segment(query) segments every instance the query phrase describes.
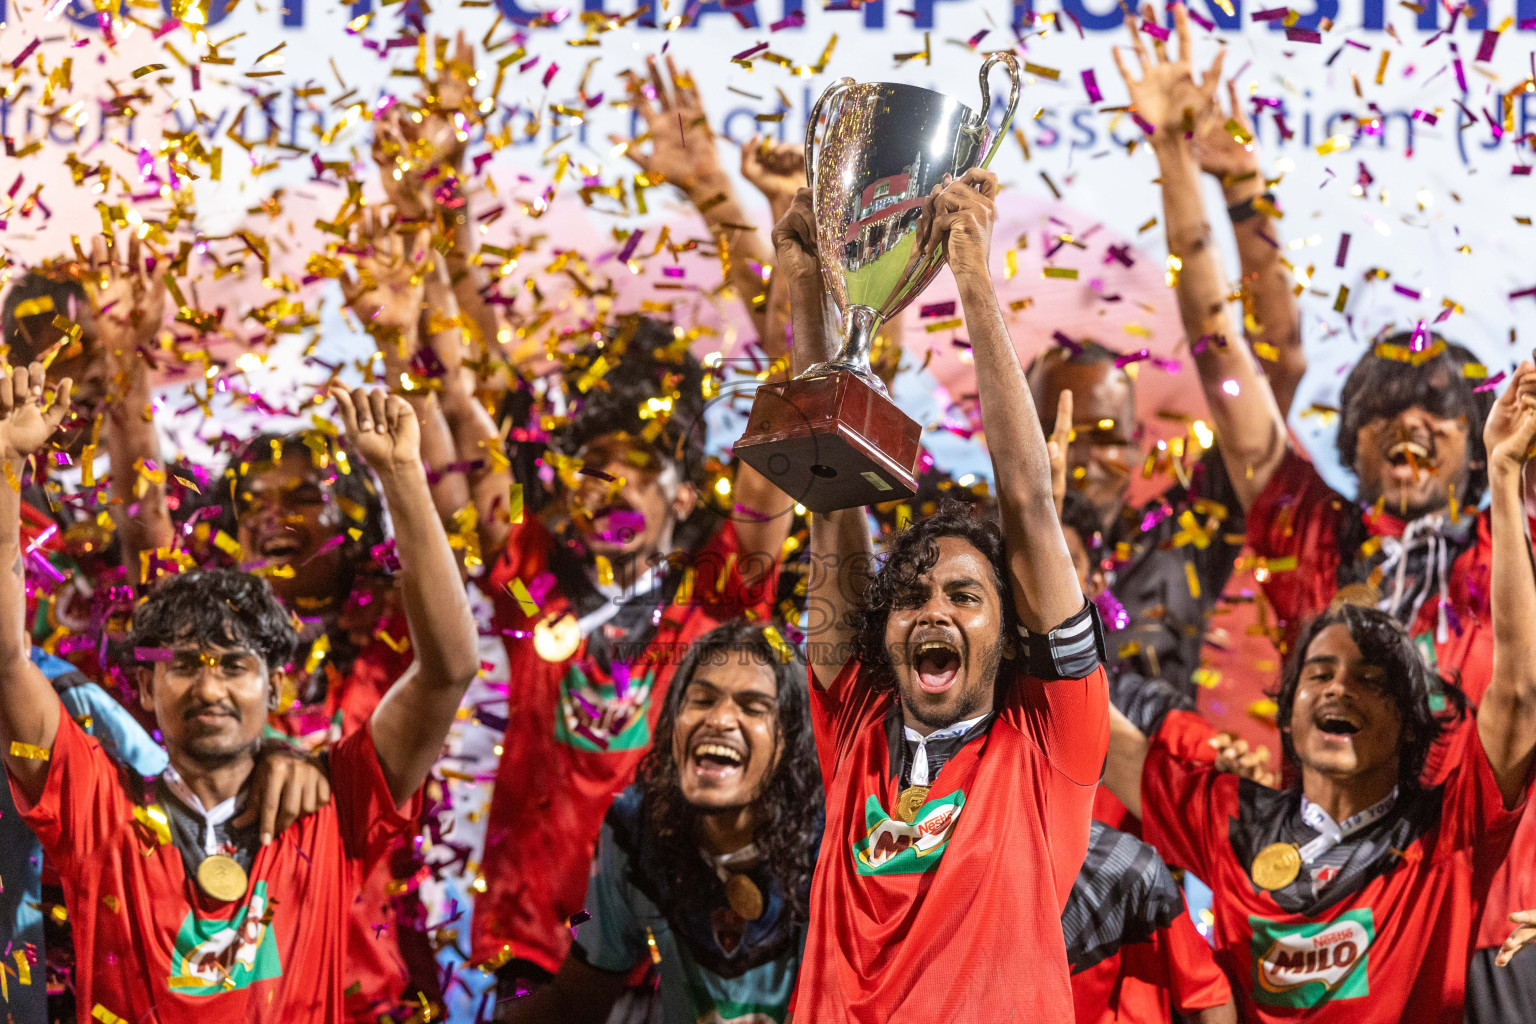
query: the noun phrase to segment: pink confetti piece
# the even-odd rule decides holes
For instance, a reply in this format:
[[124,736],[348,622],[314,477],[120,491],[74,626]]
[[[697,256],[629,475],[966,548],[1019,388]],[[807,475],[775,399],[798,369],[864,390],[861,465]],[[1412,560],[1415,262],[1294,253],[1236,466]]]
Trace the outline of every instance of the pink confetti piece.
[[1150,358],[1150,352],[1148,348],[1143,348],[1136,351],[1125,353],[1117,357],[1114,361],[1116,367],[1122,369],[1127,366]]
[[802,27],[805,22],[805,16],[802,10],[794,10],[781,19],[772,23],[769,27],[771,31],[776,32],[787,28]]
[[1393,290],[1397,293],[1417,301],[1422,295],[1419,291],[1409,288],[1400,284],[1394,283]]
[[13,68],[19,69],[31,54],[39,47],[41,42],[40,37],[34,36],[33,40],[13,59],[10,63]]
[[1498,31],[1485,30],[1482,35],[1475,60],[1479,62],[1485,62],[1492,59],[1499,36]]
[[761,42],[732,56],[729,60],[736,61],[745,60],[762,51],[767,49],[769,44],[766,42]]
[[1255,22],[1263,22],[1280,20],[1286,17],[1288,13],[1288,8],[1274,8],[1258,11],[1253,14],[1251,20]]
[[1138,113],[1132,110],[1131,115],[1133,120],[1143,131],[1146,135],[1150,136],[1155,135],[1156,128]]
[[1187,13],[1190,19],[1194,21],[1202,27],[1205,31],[1210,32],[1215,30],[1215,22],[1202,16],[1193,9],[1188,9]]
[[1536,297],[1536,286],[1509,293],[1508,299],[1512,300],[1528,297]]
[[1518,176],[1529,176],[1532,172],[1532,166],[1525,166],[1517,165],[1512,168],[1511,174]]
[[920,310],[920,318],[939,317],[951,317],[956,311],[956,301],[949,301],[940,303],[924,304]]
[[1468,87],[1464,67],[1459,53],[1459,49],[1454,42],[1449,42],[1449,47],[1453,56],[1453,67],[1460,91],[1465,95],[1468,91]]
[[1506,374],[1503,370],[1499,372],[1473,388],[1473,392],[1483,392],[1493,390],[1506,378]]
[[1096,80],[1094,69],[1084,69],[1081,73],[1082,80],[1089,102],[1094,103],[1102,102],[1102,94]]
[[559,65],[552,62],[548,67],[542,79],[542,85],[546,87],[550,84],[553,78],[559,69]]
[[134,647],[133,652],[135,660],[142,662],[167,662],[173,660],[175,653],[171,648],[154,648]]
[[1339,244],[1335,260],[1335,266],[1338,268],[1344,268],[1350,244],[1351,237],[1349,233],[1342,233],[1340,237]]
[[1146,33],[1161,41],[1166,42],[1170,35],[1170,31],[1166,28],[1144,19],[1140,27],[1141,31]]
[[622,263],[626,262],[630,259],[637,248],[641,238],[645,233],[642,228],[631,231],[618,255],[618,260]]
[[1290,42],[1309,43],[1320,43],[1322,38],[1320,33],[1314,30],[1292,27],[1285,30],[1286,37]]
[[972,36],[968,41],[968,46],[974,49],[987,34],[989,33],[990,29],[982,29]]

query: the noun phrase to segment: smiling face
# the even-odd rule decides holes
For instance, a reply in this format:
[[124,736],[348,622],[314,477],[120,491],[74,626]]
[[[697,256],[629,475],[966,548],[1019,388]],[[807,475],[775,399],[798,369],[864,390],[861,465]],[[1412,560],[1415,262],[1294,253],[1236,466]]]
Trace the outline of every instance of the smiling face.
[[777,687],[773,673],[744,650],[730,649],[724,665],[704,664],[719,659],[702,659],[682,694],[673,733],[672,751],[684,799],[701,812],[710,813],[745,808],[757,800],[776,769],[783,744],[778,728]]
[[1361,426],[1358,436],[1354,470],[1359,480],[1361,503],[1372,504],[1384,499],[1384,510],[1408,520],[1447,509],[1452,491],[1465,498],[1470,477],[1470,428],[1465,416],[1444,417],[1414,405],[1393,416],[1374,418]]
[[938,559],[908,592],[896,595],[885,626],[885,640],[907,724],[923,734],[987,712],[992,708],[998,671],[1004,657],[1012,655],[1012,641],[1004,635],[1004,608],[992,565],[976,547],[960,537],[950,536],[937,538]]
[[253,754],[264,736],[268,711],[276,705],[277,681],[259,655],[245,648],[177,646],[170,660],[139,671],[141,705],[155,715],[167,749],[199,765],[211,768]]
[[238,538],[246,559],[292,569],[292,575],[282,574],[269,577],[273,588],[283,602],[303,614],[334,608],[345,595],[337,593],[344,557],[341,546],[334,541],[344,533],[345,516],[326,485],[324,472],[316,467],[308,451],[286,451],[278,461],[254,465],[243,477],[237,494]]
[[1336,781],[1347,781],[1362,785],[1391,786],[1397,779],[1404,722],[1397,706],[1383,687],[1384,675],[1380,667],[1365,661],[1347,625],[1338,622],[1320,631],[1308,647],[1294,698],[1289,729],[1291,741],[1304,773],[1313,772]]
[[612,559],[622,557],[644,560],[670,546],[671,534],[677,523],[691,514],[697,497],[692,486],[679,480],[677,470],[646,447],[619,433],[599,437],[578,452],[585,473],[577,473],[576,486],[567,493],[567,503],[576,531],[589,553]]
[[1093,504],[1105,526],[1119,512],[1129,488],[1135,453],[1136,411],[1134,390],[1128,375],[1111,361],[1096,363],[1075,363],[1052,357],[1036,365],[1029,379],[1033,399],[1043,418],[1054,417],[1060,392],[1070,390],[1073,396],[1074,437],[1068,448],[1068,486],[1081,491]]

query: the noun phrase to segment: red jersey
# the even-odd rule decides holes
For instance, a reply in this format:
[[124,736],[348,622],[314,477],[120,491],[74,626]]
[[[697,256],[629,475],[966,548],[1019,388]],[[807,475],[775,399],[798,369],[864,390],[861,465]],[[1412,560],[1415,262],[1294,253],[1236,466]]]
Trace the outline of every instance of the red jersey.
[[333,802],[289,827],[256,853],[246,898],[230,904],[211,900],[189,878],[176,845],[159,843],[135,818],[136,798],[112,759],[63,712],[43,794],[33,806],[12,786],[18,808],[58,870],[79,956],[74,982],[80,1020],[89,1022],[97,1006],[134,1024],[219,1021],[340,1022],[343,1018],[347,923],[352,901],[369,867],[413,820],[419,796],[401,810],[394,805],[367,727],[338,742],[329,755]]
[[[652,729],[678,662],[697,638],[725,621],[743,615],[769,617],[777,573],[747,586],[736,569],[739,550],[735,529],[728,520],[701,549],[670,570],[677,583],[672,601],[656,607],[656,626],[635,650],[615,644],[612,665],[625,665],[619,680],[590,655],[591,637],[582,641],[570,657],[548,662],[535,649],[534,628],[576,611],[551,569],[555,539],[538,521],[532,520],[515,530],[484,584],[495,606],[492,622],[506,645],[511,676],[506,734],[489,811],[482,874],[485,887],[474,903],[472,960],[481,963],[523,958],[553,973],[559,968],[573,939],[566,920],[584,908],[591,860],[604,817],[614,798],[631,782],[637,765],[650,746]],[[518,580],[539,607],[529,615],[510,588]]]
[[[1271,558],[1295,556],[1298,561],[1294,570],[1271,573],[1263,586],[1267,598],[1285,624],[1287,641],[1293,641],[1307,620],[1326,609],[1338,590],[1338,572],[1344,558],[1362,558],[1362,552],[1340,551],[1340,538],[1348,524],[1345,517],[1361,515],[1357,506],[1328,487],[1310,463],[1291,450],[1248,513],[1248,541],[1256,553]],[[1493,553],[1489,518],[1486,512],[1478,515],[1473,542],[1452,564],[1449,592],[1453,612],[1446,642],[1435,642],[1437,611],[1434,598],[1425,601],[1410,633],[1438,673],[1460,686],[1475,707],[1492,677],[1493,634],[1489,608],[1489,583]],[[1510,929],[1508,913],[1536,906],[1536,873],[1523,868],[1536,860],[1536,812],[1529,812],[1512,842],[1510,855],[1493,880],[1475,942],[1477,948],[1500,946]],[[1371,537],[1402,535],[1404,524],[1390,515],[1365,515],[1363,524]],[[1432,751],[1425,773],[1429,782],[1442,780],[1450,738]],[[1459,727],[1460,741],[1478,742],[1471,720]]]
[[1166,928],[1159,929],[1146,941],[1127,945],[1119,952],[1071,978],[1077,1024],[1175,1024],[1175,1013],[1186,1016],[1196,1011],[1222,1006],[1232,1000],[1231,988],[1208,943],[1201,937],[1187,913],[1180,913]]
[[900,768],[893,766],[885,721],[894,704],[893,692],[871,688],[857,660],[850,662],[826,691],[812,686],[812,718],[826,791],[826,826],[812,886],[809,931],[800,970],[794,1013],[796,1020],[870,1023],[909,1019],[937,1023],[982,1020],[1069,1021],[1074,1010],[1060,916],[1087,850],[1091,804],[1109,742],[1107,687],[1102,667],[1079,679],[1047,682],[1020,674],[1000,688],[996,719],[987,734],[961,747],[942,767],[912,825],[890,817],[900,790]]
[[1406,1021],[1415,1024],[1461,1024],[1468,957],[1475,923],[1494,870],[1505,856],[1522,807],[1506,810],[1481,743],[1455,745],[1459,757],[1440,786],[1401,795],[1383,817],[1348,837],[1327,854],[1330,866],[1304,866],[1293,882],[1273,892],[1257,887],[1250,875],[1258,853],[1276,841],[1304,844],[1318,834],[1301,820],[1300,798],[1294,790],[1271,790],[1203,765],[1178,759],[1154,739],[1142,775],[1144,835],[1170,863],[1192,871],[1213,889],[1217,957],[1238,990],[1240,1019],[1260,1022],[1305,1019],[1314,1022]]
[[[1367,513],[1328,486],[1310,463],[1292,448],[1247,513],[1247,542],[1255,553],[1272,561],[1295,558],[1295,568],[1271,568],[1263,584],[1264,595],[1284,625],[1287,650],[1309,619],[1326,610],[1339,589],[1339,568],[1367,559],[1367,551],[1341,549],[1347,538],[1371,548],[1380,543],[1377,538],[1402,535],[1406,524],[1391,515]],[[1491,678],[1493,640],[1488,608],[1492,546],[1488,515],[1478,514],[1471,543],[1453,562],[1449,583],[1449,630],[1445,642],[1435,642],[1438,603],[1434,595],[1424,601],[1409,632],[1443,677],[1459,685],[1476,704]]]

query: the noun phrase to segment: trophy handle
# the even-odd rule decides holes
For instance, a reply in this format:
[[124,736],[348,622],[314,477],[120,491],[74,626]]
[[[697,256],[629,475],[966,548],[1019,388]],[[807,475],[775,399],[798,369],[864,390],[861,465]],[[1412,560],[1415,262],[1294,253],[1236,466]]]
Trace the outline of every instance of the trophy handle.
[[835,94],[839,94],[848,87],[855,84],[855,80],[850,77],[843,77],[826,88],[818,98],[810,111],[807,124],[804,148],[804,165],[808,185],[814,190],[816,186],[815,175],[815,133],[820,118],[828,102]]
[[992,68],[1000,62],[1006,66],[1010,83],[1009,97],[1004,117],[980,166],[985,169],[990,163],[1006,135],[1014,115],[1021,87],[1021,80],[1018,62],[1012,53],[998,52],[987,58],[981,67],[979,76],[982,96],[980,111],[981,126],[985,127],[991,99],[989,75]]

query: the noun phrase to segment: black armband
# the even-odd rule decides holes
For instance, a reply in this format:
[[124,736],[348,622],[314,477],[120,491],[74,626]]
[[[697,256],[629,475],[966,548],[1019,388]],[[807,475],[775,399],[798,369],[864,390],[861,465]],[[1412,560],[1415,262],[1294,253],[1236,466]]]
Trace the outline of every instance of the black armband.
[[1272,207],[1276,196],[1271,192],[1266,192],[1261,195],[1245,199],[1228,207],[1229,218],[1232,224],[1240,223],[1253,217],[1259,215],[1260,211],[1255,204],[1257,200],[1262,199]]
[[1079,679],[1088,675],[1096,668],[1107,663],[1103,626],[1096,605],[1085,600],[1083,608],[1047,634],[1036,634],[1021,624],[1019,630],[1025,669],[1030,676],[1045,681]]

